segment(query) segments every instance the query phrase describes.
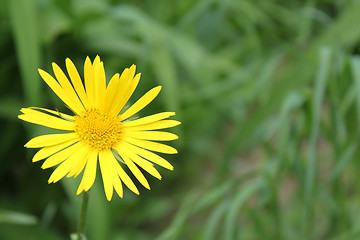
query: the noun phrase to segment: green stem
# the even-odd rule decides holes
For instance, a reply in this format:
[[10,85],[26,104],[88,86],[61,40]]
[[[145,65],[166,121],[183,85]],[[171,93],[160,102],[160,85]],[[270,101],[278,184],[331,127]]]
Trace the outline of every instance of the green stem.
[[80,217],[78,226],[77,237],[78,240],[82,240],[84,235],[85,235],[84,233],[86,220],[87,210],[89,196],[89,192],[84,192],[83,195],[83,200],[81,208]]

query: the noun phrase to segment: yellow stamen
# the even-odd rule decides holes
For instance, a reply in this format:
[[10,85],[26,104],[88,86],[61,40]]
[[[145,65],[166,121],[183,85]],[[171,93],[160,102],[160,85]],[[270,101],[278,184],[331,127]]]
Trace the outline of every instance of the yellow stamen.
[[121,140],[122,134],[122,125],[121,121],[119,117],[113,117],[105,115],[101,115],[97,109],[88,109],[79,116],[75,116],[75,132],[77,132],[81,140],[93,148],[99,151],[105,150],[109,150],[117,143]]

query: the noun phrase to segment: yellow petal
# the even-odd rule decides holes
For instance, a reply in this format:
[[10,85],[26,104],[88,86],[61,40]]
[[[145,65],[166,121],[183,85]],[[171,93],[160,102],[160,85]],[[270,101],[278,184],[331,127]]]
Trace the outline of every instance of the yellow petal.
[[174,120],[163,120],[159,121],[146,124],[134,126],[126,127],[126,131],[131,131],[148,130],[152,130],[163,129],[173,127],[181,124],[181,122]]
[[64,73],[61,69],[57,64],[53,62],[52,65],[54,73],[56,78],[60,84],[64,92],[68,97],[70,100],[71,98],[71,105],[69,105],[70,108],[75,110],[78,114],[82,112],[84,109],[83,105],[82,104],[69,81]]
[[90,107],[95,107],[95,91],[94,76],[93,67],[91,63],[91,61],[89,57],[87,57],[85,61],[84,68],[84,77],[86,92],[88,98],[89,106]]
[[154,88],[149,91],[144,95],[128,109],[122,114],[121,115],[121,119],[124,120],[130,117],[138,112],[149,104],[159,93],[161,89],[161,86],[159,86]]
[[163,141],[169,141],[173,140],[178,139],[178,136],[172,133],[167,132],[155,131],[126,131],[124,134],[129,137],[146,140]]
[[59,165],[55,170],[50,177],[48,181],[49,183],[54,182],[54,183],[58,181],[66,175],[71,171],[72,171],[77,164],[84,158],[86,158],[87,151],[86,150],[87,146],[85,146],[80,143],[78,144],[82,146],[68,158]]
[[123,146],[126,146],[124,145],[120,145],[124,147],[122,147],[115,149],[119,152],[121,152],[124,154],[132,161],[138,165],[143,169],[153,176],[161,180],[162,177],[161,176],[159,172],[154,168],[153,164],[146,160],[142,158],[138,155],[129,149]]
[[76,158],[70,172],[67,176],[68,177],[76,177],[81,173],[84,168],[87,161],[89,150],[90,152],[90,147],[87,145],[85,145],[79,149],[76,154],[77,157]]
[[97,74],[97,68],[99,67],[100,61],[100,57],[97,55],[94,60],[92,65],[93,77],[94,78],[93,81],[94,91],[95,103],[95,107],[98,108],[98,98],[99,96],[98,97],[97,81],[98,83]]
[[66,60],[66,66],[69,76],[77,94],[79,97],[85,108],[88,108],[88,100],[85,91],[84,86],[81,79],[79,74],[75,66],[72,61],[68,58]]
[[75,139],[63,143],[51,146],[45,147],[39,150],[34,156],[32,160],[34,162],[36,162],[48,157],[58,152],[59,151],[64,149],[78,141]]
[[98,155],[97,151],[93,150],[92,149],[89,153],[88,158],[88,162],[87,160],[86,166],[83,177],[84,185],[84,190],[87,191],[91,188],[94,182],[96,177],[97,163],[97,159]]
[[[105,96],[106,90],[106,79],[104,66],[103,62],[101,62],[99,57],[97,56],[94,62],[94,71],[95,83],[96,105],[99,110],[101,114],[105,114],[105,108],[106,94]],[[96,60],[99,59],[98,61]]]
[[148,182],[144,176],[138,168],[124,153],[120,151],[119,153],[122,158],[123,159],[130,170],[139,181],[145,188],[150,189],[149,183]]
[[117,113],[121,110],[122,98],[123,100],[125,96],[127,91],[128,91],[131,81],[132,80],[128,78],[129,74],[129,68],[126,68],[122,73],[118,81],[118,84],[114,84],[114,88],[117,87],[116,89],[112,90],[108,90],[114,92],[115,95],[112,101],[111,102],[111,106],[108,111],[108,114],[111,116],[117,116]]
[[75,113],[80,114],[75,110],[77,109],[72,108],[73,106],[72,102],[70,97],[66,95],[64,91],[58,82],[49,74],[43,70],[42,69],[38,69],[38,71],[43,80],[47,83],[47,84],[61,100]]
[[48,178],[48,183],[56,183],[58,181],[62,178],[70,171],[69,166],[72,163],[68,161],[65,161],[57,167],[51,175],[49,179]]
[[110,107],[113,105],[113,102],[116,97],[119,83],[120,83],[119,78],[120,76],[117,72],[110,80],[110,81],[106,90],[106,94],[105,109],[105,114],[108,114],[109,112]]
[[25,147],[30,148],[38,148],[55,145],[66,142],[71,140],[78,139],[79,138],[77,133],[72,132],[72,133],[55,134],[51,134],[39,136],[32,139],[27,143],[26,142]]
[[64,113],[61,113],[61,112],[48,109],[36,107],[30,107],[27,109],[33,109],[43,111],[41,112],[46,112],[57,116],[60,117],[65,120],[75,121],[75,120],[74,116],[69,115]]
[[111,166],[109,166],[109,155],[105,153],[107,151],[101,151],[99,154],[99,160],[100,166],[103,182],[105,192],[107,200],[110,201],[112,197],[113,193],[113,187],[111,173]]
[[82,144],[77,143],[61,151],[56,153],[51,156],[45,161],[44,162],[41,167],[42,169],[46,169],[54,166],[57,165],[62,162],[69,158],[72,155],[80,149],[81,145]]
[[137,188],[131,179],[127,174],[122,168],[113,155],[111,157],[110,154],[108,159],[112,159],[112,165],[116,171],[122,182],[132,191],[136,194],[139,195],[139,192]]
[[168,161],[154,153],[128,143],[124,142],[121,144],[124,145],[124,148],[128,149],[133,152],[142,157],[160,166],[170,170],[173,170],[174,168]]
[[73,131],[75,126],[73,121],[64,120],[64,119],[47,114],[33,109],[27,108],[22,108],[21,112],[25,113],[23,115],[19,115],[18,118],[28,122],[48,127],[54,129],[70,131]]
[[136,88],[140,80],[141,74],[142,73],[138,73],[132,80],[129,80],[130,82],[129,88],[124,97],[118,106],[116,110],[116,115],[118,115],[124,107],[125,105],[128,101],[132,95]]
[[82,179],[77,190],[76,195],[79,195],[83,190],[84,192],[84,178],[82,178]]
[[113,180],[113,182],[114,188],[119,196],[119,197],[123,198],[123,189],[122,184],[120,178],[117,173],[115,169],[112,169],[113,172],[114,170],[113,176],[112,174]]
[[122,184],[120,178],[116,169],[116,166],[119,165],[119,164],[114,157],[112,152],[111,151],[107,151],[106,153],[109,164],[110,175],[112,179],[112,181],[114,188],[119,196],[122,198],[123,198],[123,189]]
[[110,108],[110,115],[117,116],[123,108],[133,93],[137,86],[139,82],[141,74],[138,74],[134,77],[133,77],[136,70],[136,66],[132,65],[129,69],[125,69],[125,71],[121,74],[120,78],[117,93],[118,91],[118,96],[115,100],[116,104]]
[[140,147],[153,151],[170,154],[174,154],[178,153],[176,149],[170,146],[163,144],[160,143],[143,140],[133,138],[129,137],[125,137],[127,138],[124,138],[124,141]]
[[134,126],[143,125],[155,122],[169,117],[175,115],[175,112],[161,112],[163,113],[159,113],[141,118],[134,120],[133,120],[126,122],[122,123],[127,127]]
[[154,166],[149,162],[135,154],[131,159],[135,163],[150,174],[156,178],[160,180],[162,179],[161,175],[160,174]]

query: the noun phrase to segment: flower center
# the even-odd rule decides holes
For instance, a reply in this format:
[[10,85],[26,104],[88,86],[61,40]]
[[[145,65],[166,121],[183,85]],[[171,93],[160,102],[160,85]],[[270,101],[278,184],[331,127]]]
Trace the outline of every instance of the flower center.
[[117,143],[121,140],[122,132],[122,124],[119,117],[112,117],[104,115],[101,115],[97,109],[88,109],[80,116],[75,116],[75,132],[77,132],[81,140],[90,146],[94,149],[100,150],[109,150]]

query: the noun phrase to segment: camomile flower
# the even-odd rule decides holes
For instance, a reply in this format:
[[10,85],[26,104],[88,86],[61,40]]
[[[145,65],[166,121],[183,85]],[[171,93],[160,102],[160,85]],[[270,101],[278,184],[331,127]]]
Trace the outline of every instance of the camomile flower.
[[148,105],[160,92],[162,86],[154,87],[124,111],[124,107],[138,85],[141,73],[135,74],[136,69],[135,65],[125,69],[121,74],[115,74],[106,87],[104,64],[97,55],[93,63],[87,56],[84,66],[84,85],[76,68],[70,59],[66,58],[66,67],[70,81],[57,64],[53,63],[52,65],[55,78],[39,68],[39,74],[47,84],[74,114],[73,116],[47,109],[34,107],[21,108],[23,114],[18,116],[21,120],[63,131],[56,134],[51,134],[35,137],[24,145],[28,148],[41,148],[34,156],[32,160],[34,162],[45,160],[42,165],[42,169],[56,167],[47,182],[54,183],[65,177],[76,177],[83,172],[82,178],[76,194],[90,190],[95,180],[98,166],[101,172],[106,197],[109,202],[112,198],[114,189],[120,197],[123,197],[123,184],[135,193],[139,194],[137,187],[124,169],[125,166],[145,188],[150,189],[149,183],[140,169],[161,180],[161,175],[154,166],[155,164],[173,171],[173,166],[166,160],[154,152],[170,154],[176,154],[177,150],[172,147],[155,141],[169,141],[177,139],[177,135],[159,130],[180,125],[179,121],[167,119],[176,114],[172,112],[163,112],[135,119],[134,115]]

